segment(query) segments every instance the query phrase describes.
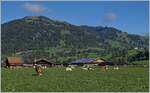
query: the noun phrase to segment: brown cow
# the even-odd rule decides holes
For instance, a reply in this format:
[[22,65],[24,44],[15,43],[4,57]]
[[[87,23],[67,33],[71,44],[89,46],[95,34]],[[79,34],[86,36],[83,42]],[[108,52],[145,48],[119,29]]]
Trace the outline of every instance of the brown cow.
[[43,74],[43,70],[41,66],[42,65],[35,65],[35,69],[37,73],[38,76],[42,76]]

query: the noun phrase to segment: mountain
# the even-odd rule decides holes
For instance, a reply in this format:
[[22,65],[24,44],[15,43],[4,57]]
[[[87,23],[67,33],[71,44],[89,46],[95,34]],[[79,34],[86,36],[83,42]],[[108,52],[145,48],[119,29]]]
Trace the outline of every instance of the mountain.
[[96,48],[108,49],[119,48],[132,49],[135,47],[143,47],[148,46],[148,39],[143,36],[128,34],[127,32],[123,32],[115,28],[111,27],[105,27],[99,26],[95,27],[89,26],[83,25],[85,26],[79,26],[73,25],[69,23],[56,20],[53,20],[47,17],[43,16],[26,16],[26,17],[8,22],[1,25],[1,29],[2,51],[2,55],[8,55],[16,53],[23,51],[36,50],[43,50],[51,48],[68,48],[79,49]]

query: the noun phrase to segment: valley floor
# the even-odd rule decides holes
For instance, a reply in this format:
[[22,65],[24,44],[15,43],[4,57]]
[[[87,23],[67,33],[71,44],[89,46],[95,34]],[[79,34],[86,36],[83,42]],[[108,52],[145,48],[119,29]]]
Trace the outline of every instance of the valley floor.
[[32,68],[24,68],[9,70],[11,69],[6,69],[2,68],[2,73],[1,71],[2,76],[1,81],[2,89],[0,89],[4,92],[89,92],[117,92],[122,92],[120,91],[129,92],[138,92],[136,91],[143,92],[148,92],[149,86],[149,73],[148,67],[122,67],[121,66],[119,70],[114,70],[111,68],[106,71],[102,70],[101,68],[97,68],[94,70],[86,71],[79,68],[72,69],[74,70],[70,72],[65,71],[65,68],[58,68],[54,67],[52,68],[48,68],[44,70],[44,74],[40,77],[35,75],[35,70]]

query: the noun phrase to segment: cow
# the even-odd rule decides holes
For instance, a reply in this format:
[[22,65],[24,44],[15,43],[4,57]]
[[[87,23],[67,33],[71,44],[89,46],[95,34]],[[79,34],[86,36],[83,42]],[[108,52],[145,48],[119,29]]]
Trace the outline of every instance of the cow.
[[68,67],[66,67],[66,71],[72,71],[72,68]]

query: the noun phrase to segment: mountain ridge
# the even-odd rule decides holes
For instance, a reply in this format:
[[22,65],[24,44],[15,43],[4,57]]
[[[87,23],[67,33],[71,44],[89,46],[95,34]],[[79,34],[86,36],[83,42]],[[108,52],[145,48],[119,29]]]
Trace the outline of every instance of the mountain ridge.
[[[94,47],[109,48],[113,48],[112,42],[117,44],[121,47],[127,48],[130,49],[136,46],[146,45],[149,43],[145,42],[145,37],[138,35],[132,35],[112,27],[108,27],[96,26],[96,27],[84,25],[85,26],[78,26],[71,24],[70,23],[56,20],[53,20],[47,17],[43,16],[26,16],[26,17],[8,22],[1,25],[2,27],[2,53],[6,54],[9,53],[13,53],[30,49],[39,49],[49,47],[66,47],[81,48]],[[20,45],[20,47],[17,46]]]
[[83,25],[75,25],[66,21],[62,21],[54,19],[52,19],[46,16],[24,16],[24,17],[12,20],[2,23],[1,25],[6,24],[10,22],[12,22],[18,20],[19,21],[21,19],[27,20],[30,19],[44,19],[51,20],[51,21],[63,23],[76,26],[78,27],[82,27],[85,28],[83,27],[92,28],[98,28],[96,29],[101,28],[110,28],[115,29],[119,31],[127,33],[131,35],[143,36],[144,35],[137,34],[133,33],[135,34],[131,33],[129,33],[119,29],[114,28],[116,27],[107,26],[103,26],[97,25],[97,26]]

